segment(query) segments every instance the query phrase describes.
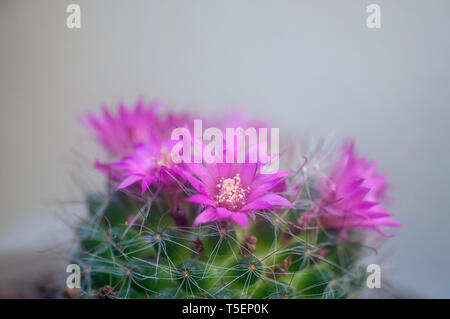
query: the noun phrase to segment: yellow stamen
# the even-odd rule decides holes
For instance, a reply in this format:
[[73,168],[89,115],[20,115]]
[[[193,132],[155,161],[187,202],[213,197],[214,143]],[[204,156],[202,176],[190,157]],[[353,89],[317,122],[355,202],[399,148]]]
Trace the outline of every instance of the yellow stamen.
[[215,197],[215,202],[217,206],[224,207],[232,211],[236,211],[243,207],[246,203],[246,194],[250,191],[250,187],[244,188],[241,184],[241,178],[238,172],[233,178],[220,179],[217,185],[218,193]]

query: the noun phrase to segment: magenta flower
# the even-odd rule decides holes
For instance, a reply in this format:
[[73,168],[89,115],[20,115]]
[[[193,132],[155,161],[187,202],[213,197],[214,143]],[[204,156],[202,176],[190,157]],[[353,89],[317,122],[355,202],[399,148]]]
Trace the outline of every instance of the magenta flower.
[[271,174],[262,174],[259,172],[260,164],[245,163],[241,164],[214,163],[212,164],[188,164],[188,170],[183,173],[198,193],[187,199],[188,201],[201,204],[206,207],[196,218],[193,225],[196,226],[201,224],[219,220],[233,221],[245,228],[248,223],[248,216],[255,218],[254,212],[258,210],[269,210],[277,206],[292,207],[292,205],[288,200],[274,192],[273,189],[287,176],[292,172],[281,171]]
[[124,189],[139,182],[141,183],[141,192],[143,193],[152,185],[163,187],[171,185],[176,186],[175,177],[176,172],[175,165],[172,160],[170,152],[172,146],[170,140],[162,140],[152,134],[149,143],[137,145],[134,153],[123,158],[121,161],[109,164],[110,170],[100,166],[103,172],[116,179],[118,175],[117,170],[120,171],[121,182],[116,190]]
[[140,99],[132,110],[128,110],[124,103],[119,103],[117,114],[113,115],[106,107],[103,107],[102,114],[98,115],[93,113],[89,113],[81,119],[82,123],[92,130],[95,138],[100,145],[102,145],[111,156],[123,156],[132,153],[136,145],[148,142],[151,130],[157,125],[157,120],[156,111],[160,104],[157,102],[152,102],[145,106]]
[[380,227],[398,227],[402,224],[391,218],[390,213],[380,205],[380,201],[384,200],[386,188],[386,180],[385,176],[376,174],[376,162],[367,162],[364,157],[357,158],[354,151],[354,142],[344,143],[341,156],[328,177],[320,180],[318,184],[320,192],[320,196],[318,202],[321,212],[320,221],[323,226],[328,229],[341,230],[341,235],[345,236],[348,229],[371,229],[379,233],[384,236],[391,236],[381,231]]

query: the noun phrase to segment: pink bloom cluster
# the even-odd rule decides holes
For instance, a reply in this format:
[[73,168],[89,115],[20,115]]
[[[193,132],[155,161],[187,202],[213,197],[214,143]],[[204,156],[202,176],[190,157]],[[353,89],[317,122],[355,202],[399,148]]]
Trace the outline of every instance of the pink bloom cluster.
[[[281,208],[290,209],[297,209],[291,201],[294,196],[285,190],[290,189],[297,189],[300,193],[303,187],[294,181],[291,172],[280,170],[274,173],[263,174],[260,169],[264,164],[259,161],[255,163],[174,163],[170,155],[173,142],[170,138],[172,130],[178,127],[185,127],[189,129],[194,117],[189,115],[170,112],[160,114],[160,103],[153,102],[146,105],[139,100],[131,110],[123,104],[119,105],[117,113],[113,114],[105,107],[100,115],[89,113],[83,119],[83,123],[93,132],[94,138],[106,151],[112,159],[120,159],[107,163],[96,162],[96,168],[108,176],[111,182],[116,184],[117,191],[125,189],[140,194],[147,192],[154,194],[162,193],[167,197],[174,197],[175,192],[185,192],[187,186],[194,194],[185,194],[182,200],[201,205],[202,209],[193,222],[194,227],[201,224],[222,220],[229,223],[234,222],[243,227],[247,226],[250,218],[255,220],[255,212],[276,211]],[[366,163],[365,158],[356,158],[353,143],[344,144],[343,153],[327,178],[323,178],[316,184],[320,194],[317,200],[318,215],[321,225],[327,229],[339,230],[343,234],[350,229],[371,229],[385,235],[379,227],[398,227],[400,223],[392,219],[390,215],[380,204],[384,196],[386,185],[385,177],[375,173],[376,163]],[[242,115],[210,120],[219,127],[245,127],[246,121]]]

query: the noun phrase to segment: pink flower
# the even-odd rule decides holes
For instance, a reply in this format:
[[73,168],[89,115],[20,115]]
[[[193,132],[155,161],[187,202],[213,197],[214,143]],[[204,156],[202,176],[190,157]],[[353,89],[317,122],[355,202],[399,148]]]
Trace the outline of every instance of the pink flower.
[[398,227],[402,224],[391,218],[390,213],[380,205],[380,201],[384,199],[386,188],[386,180],[385,176],[376,174],[376,162],[367,162],[364,157],[357,158],[354,151],[354,142],[343,143],[342,153],[341,156],[328,177],[320,180],[318,184],[320,192],[318,203],[322,213],[320,217],[321,224],[328,229],[340,230],[342,235],[346,235],[347,230],[352,229],[371,229],[379,233],[384,236],[391,236],[380,230],[380,227]]
[[120,102],[116,116],[112,114],[105,106],[99,116],[89,112],[81,121],[94,132],[95,138],[107,151],[111,157],[121,158],[121,160],[112,164],[96,161],[95,168],[107,176],[112,181],[119,184],[118,189],[132,187],[135,192],[137,182],[141,183],[140,188],[143,193],[150,185],[167,186],[176,186],[175,175],[176,170],[171,159],[170,152],[172,145],[170,138],[172,130],[178,127],[186,127],[191,119],[188,114],[182,113],[167,112],[163,114],[158,114],[158,110],[162,104],[158,102],[152,102],[145,106],[140,99],[132,110],[128,110],[124,104]]
[[102,114],[98,115],[93,113],[89,113],[81,119],[82,123],[92,130],[94,137],[100,145],[102,145],[111,156],[123,156],[132,153],[136,145],[148,142],[151,130],[157,123],[156,111],[160,104],[157,102],[152,102],[145,106],[141,99],[138,101],[132,110],[127,110],[125,103],[119,103],[117,114],[113,115],[106,107],[103,107]]
[[287,176],[292,172],[281,171],[271,174],[262,174],[259,172],[260,164],[253,163],[244,163],[240,164],[234,163],[213,163],[211,164],[188,164],[188,170],[184,172],[184,175],[189,181],[198,193],[189,198],[188,201],[201,204],[207,207],[196,218],[194,222],[194,226],[201,224],[219,220],[233,221],[245,228],[248,223],[248,216],[255,218],[254,212],[258,210],[272,209],[276,206],[292,207],[292,205],[288,200],[274,192],[273,189]]
[[141,186],[141,192],[144,193],[151,185],[163,187],[171,185],[176,187],[175,176],[176,172],[175,165],[172,160],[170,152],[172,146],[170,140],[162,140],[154,135],[151,135],[149,143],[137,145],[134,153],[123,158],[121,161],[109,164],[110,171],[103,166],[98,167],[105,173],[116,180],[120,176],[121,182],[117,188],[117,190],[123,189],[140,182]]

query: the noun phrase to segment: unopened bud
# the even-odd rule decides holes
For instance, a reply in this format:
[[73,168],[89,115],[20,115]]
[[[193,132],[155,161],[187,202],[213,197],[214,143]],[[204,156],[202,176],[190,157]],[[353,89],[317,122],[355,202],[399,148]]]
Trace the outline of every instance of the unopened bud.
[[250,236],[247,236],[244,242],[241,247],[240,252],[242,255],[251,254],[255,252],[256,251],[256,247],[257,237],[249,235]]
[[182,205],[176,204],[175,207],[170,210],[170,214],[172,217],[176,225],[177,226],[181,227],[185,227],[188,226],[188,223],[185,210],[180,206]]
[[306,230],[307,226],[307,222],[304,215],[302,215],[294,222],[290,222],[288,225],[290,232],[292,235],[297,236],[301,234]]
[[114,291],[112,287],[108,285],[106,285],[95,291],[93,292],[96,299],[113,299],[117,297],[119,293]]
[[199,237],[197,237],[196,240],[192,241],[193,245],[193,249],[197,254],[201,254],[203,252],[204,248],[203,242],[201,241]]
[[290,267],[292,263],[292,255],[289,255],[288,257],[283,260],[282,264],[278,264],[274,266],[273,265],[272,272],[268,273],[267,275],[272,278],[276,278],[283,274],[288,273]]

